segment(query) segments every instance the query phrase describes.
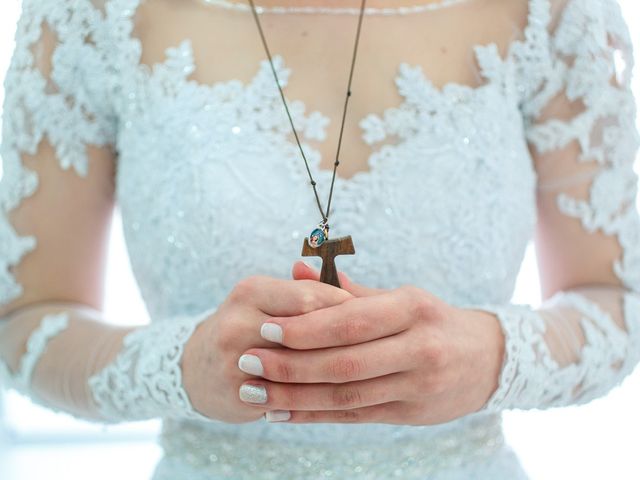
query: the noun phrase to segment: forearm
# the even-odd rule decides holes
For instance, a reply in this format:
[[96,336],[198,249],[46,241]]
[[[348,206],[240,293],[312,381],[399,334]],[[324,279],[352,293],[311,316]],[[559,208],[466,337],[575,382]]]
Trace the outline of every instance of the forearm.
[[536,408],[542,409],[586,403],[605,394],[623,380],[634,368],[640,360],[640,294],[620,287],[593,285],[559,292],[534,309],[528,305],[511,304],[497,305],[476,305],[467,307],[493,313],[500,323],[504,337],[504,357],[498,380],[498,387],[482,410],[497,411],[513,408],[527,409]]
[[107,323],[100,312],[79,304],[59,303],[51,302],[21,309],[7,317],[0,325],[0,368],[6,383],[32,398],[35,402],[55,411],[61,411],[89,421],[108,423],[146,419],[162,416],[181,416],[205,420],[192,407],[182,384],[181,358],[184,346],[197,326],[206,316],[176,318],[155,324],[135,326],[118,326]]

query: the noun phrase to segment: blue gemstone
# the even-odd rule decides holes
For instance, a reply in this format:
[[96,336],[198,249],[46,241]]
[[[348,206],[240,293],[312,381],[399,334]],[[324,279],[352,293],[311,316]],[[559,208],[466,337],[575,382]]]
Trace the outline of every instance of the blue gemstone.
[[324,233],[320,228],[315,228],[311,233],[309,237],[309,244],[314,248],[321,245],[326,239]]

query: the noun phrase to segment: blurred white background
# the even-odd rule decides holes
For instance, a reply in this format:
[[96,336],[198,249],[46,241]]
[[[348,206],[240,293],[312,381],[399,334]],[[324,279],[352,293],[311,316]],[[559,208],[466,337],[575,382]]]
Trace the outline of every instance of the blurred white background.
[[[29,399],[11,391],[0,394],[0,480],[48,479],[137,480],[149,478],[161,454],[160,447],[154,442],[160,426],[159,420],[107,426],[100,426],[78,421],[67,415],[54,413],[32,404]],[[581,407],[573,407],[540,412],[505,412],[505,426],[508,439],[517,452],[533,480],[578,479],[640,480],[640,367],[622,385],[603,398]],[[120,227],[120,219],[117,213],[113,225],[107,286],[106,314],[111,320],[125,324],[139,324],[148,322],[148,316],[131,273]],[[3,78],[12,52],[15,27],[20,9],[18,0],[2,0],[0,7],[0,74]],[[519,278],[513,302],[539,305],[540,297],[533,245],[530,244]],[[635,51],[640,53],[640,7],[637,0],[620,0],[635,43]],[[636,98],[640,100],[640,66],[634,72]],[[0,87],[0,105],[4,93]]]

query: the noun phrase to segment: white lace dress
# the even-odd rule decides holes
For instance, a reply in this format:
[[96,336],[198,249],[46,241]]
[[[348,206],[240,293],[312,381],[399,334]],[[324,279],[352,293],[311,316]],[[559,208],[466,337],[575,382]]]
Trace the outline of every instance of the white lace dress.
[[[140,0],[24,0],[11,66],[6,77],[2,143],[3,175],[0,191],[0,304],[8,304],[35,290],[16,273],[42,247],[35,225],[13,223],[11,212],[43,188],[63,194],[100,164],[96,151],[111,148],[117,153],[115,190],[133,270],[152,320],[118,344],[119,357],[98,369],[65,369],[59,357],[43,355],[52,338],[71,349],[91,343],[71,321],[71,311],[51,313],[29,327],[30,338],[18,373],[0,361],[5,382],[52,409],[105,423],[163,417],[160,442],[165,452],[153,480],[238,478],[271,479],[515,479],[527,477],[502,434],[501,410],[545,408],[584,403],[605,394],[631,372],[640,359],[640,222],[635,203],[638,182],[633,167],[638,145],[635,104],[630,88],[633,59],[629,33],[615,0],[529,0],[526,30],[502,55],[495,43],[477,44],[473,50],[484,82],[476,88],[452,82],[436,89],[418,65],[401,61],[395,82],[403,103],[361,119],[363,139],[376,148],[368,160],[370,169],[336,181],[331,222],[333,235],[352,234],[357,254],[338,263],[356,283],[389,289],[408,283],[427,289],[451,304],[495,312],[503,328],[506,349],[499,386],[482,410],[440,425],[222,423],[195,412],[181,383],[180,355],[194,328],[221,303],[238,280],[256,273],[286,278],[318,211],[295,143],[267,59],[258,64],[251,82],[229,81],[207,85],[188,79],[196,67],[190,38],[180,38],[151,69],[140,61],[145,44],[132,33]],[[537,309],[509,302],[524,253],[546,209],[557,208],[560,236],[570,231],[593,250],[614,252],[599,267],[610,270],[610,282],[559,289]],[[325,138],[326,117],[289,98],[322,199],[328,198],[331,171],[318,168],[320,154],[303,140]],[[48,184],[28,166],[45,137],[68,183]],[[285,91],[292,71],[277,51],[273,59]],[[560,166],[541,173],[531,152]],[[31,377],[37,362],[48,367],[48,379]],[[70,197],[69,211],[79,208]],[[11,350],[0,351],[9,360]]]

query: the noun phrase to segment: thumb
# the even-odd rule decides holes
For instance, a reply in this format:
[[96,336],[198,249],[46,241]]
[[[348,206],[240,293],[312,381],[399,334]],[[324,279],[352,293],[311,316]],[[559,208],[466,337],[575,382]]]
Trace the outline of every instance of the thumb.
[[[342,288],[355,296],[367,296],[380,294],[387,290],[381,289],[367,287],[354,283],[343,271],[338,271],[339,281]],[[292,269],[292,276],[294,280],[309,279],[319,281],[320,277],[320,272],[302,261],[296,261]]]

